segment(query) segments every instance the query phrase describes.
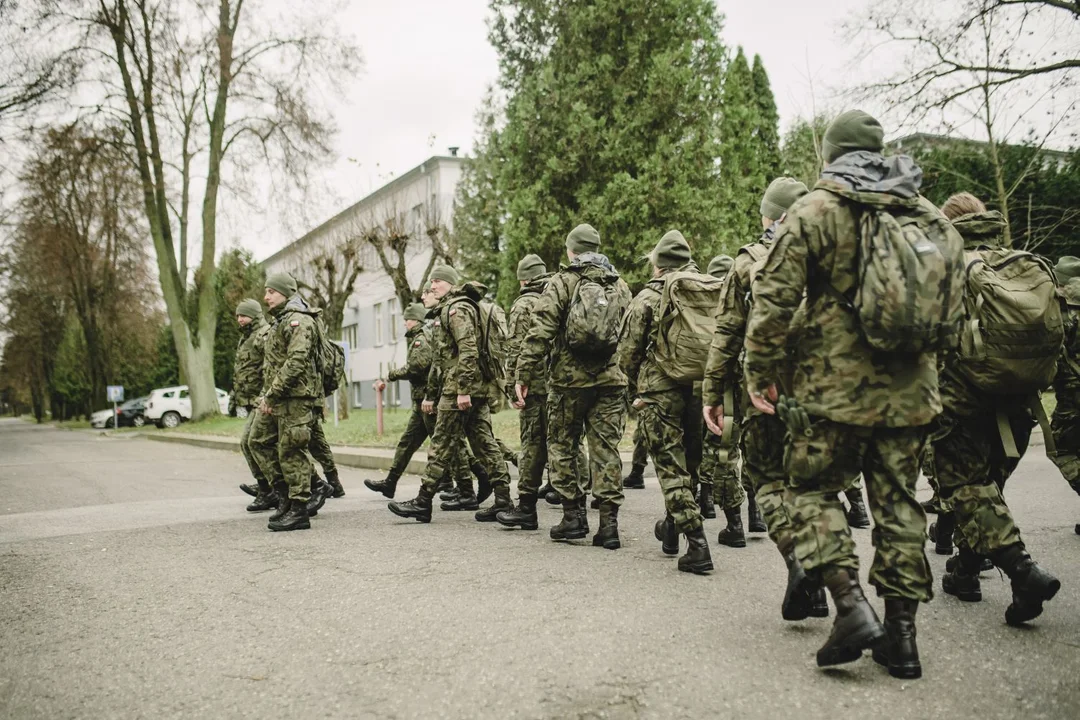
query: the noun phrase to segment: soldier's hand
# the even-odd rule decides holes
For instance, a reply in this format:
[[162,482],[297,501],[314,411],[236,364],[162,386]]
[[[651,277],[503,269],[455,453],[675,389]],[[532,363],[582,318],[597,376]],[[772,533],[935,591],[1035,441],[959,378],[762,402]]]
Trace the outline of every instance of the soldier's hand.
[[704,420],[709,430],[714,434],[718,436],[723,436],[724,409],[721,404],[716,406],[704,406],[703,411]]
[[457,407],[463,411],[468,410],[472,407],[471,396],[469,395],[463,395],[459,394],[457,397]]
[[632,407],[636,410],[640,410],[645,404],[643,399],[639,397],[635,397],[632,403]]
[[811,424],[808,414],[805,409],[801,407],[795,399],[782,396],[778,400],[776,409],[777,415],[785,425],[791,435],[807,434]]
[[422,411],[426,414],[435,414],[435,405],[434,401],[425,399],[422,403],[421,407]]
[[272,409],[270,405],[266,399],[262,398],[260,401],[259,409],[262,414],[268,415],[272,415]]
[[528,394],[528,387],[519,383],[515,387],[515,392],[520,403],[524,404]]
[[763,393],[754,392],[750,393],[752,405],[766,415],[776,415],[776,408],[773,403],[776,403],[778,399],[778,393],[775,384],[768,386]]

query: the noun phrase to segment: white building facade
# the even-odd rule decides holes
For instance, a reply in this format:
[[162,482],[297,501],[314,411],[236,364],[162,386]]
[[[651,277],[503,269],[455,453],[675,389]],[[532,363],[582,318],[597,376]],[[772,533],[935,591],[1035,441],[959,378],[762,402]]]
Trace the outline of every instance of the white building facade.
[[[374,229],[395,225],[409,231],[410,238],[405,257],[407,274],[412,287],[417,287],[430,261],[432,252],[426,229],[442,225],[448,232],[452,230],[455,191],[461,176],[463,159],[453,155],[433,157],[388,183],[263,261],[262,265],[268,274],[283,271],[300,278],[309,275],[310,258],[342,245],[343,241]],[[373,383],[394,368],[405,364],[407,348],[402,308],[390,278],[383,269],[375,249],[366,243],[360,243],[360,261],[362,269],[344,311],[341,338],[347,345],[347,371],[350,405],[354,408],[375,408]],[[386,406],[409,406],[408,382],[389,383],[384,401]]]

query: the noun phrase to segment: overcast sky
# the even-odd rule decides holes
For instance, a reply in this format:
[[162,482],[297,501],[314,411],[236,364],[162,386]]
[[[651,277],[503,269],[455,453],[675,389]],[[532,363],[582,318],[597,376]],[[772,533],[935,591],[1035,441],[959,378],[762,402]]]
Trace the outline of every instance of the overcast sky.
[[[331,102],[340,131],[337,141],[339,160],[324,175],[332,190],[313,199],[307,212],[310,222],[282,219],[275,210],[260,221],[244,222],[242,233],[230,227],[233,241],[253,250],[260,260],[310,228],[304,226],[329,216],[434,154],[446,154],[448,146],[459,146],[467,153],[474,138],[474,116],[486,87],[497,78],[496,54],[487,41],[487,0],[355,0],[341,20],[353,29],[366,63],[363,72]],[[742,45],[749,56],[760,54],[770,75],[784,128],[798,115],[810,115],[816,97],[818,109],[830,104],[829,89],[853,71],[847,66],[852,54],[839,35],[839,23],[868,0],[830,0],[826,3],[801,0],[718,0],[720,11],[725,15],[724,40],[731,47]]]

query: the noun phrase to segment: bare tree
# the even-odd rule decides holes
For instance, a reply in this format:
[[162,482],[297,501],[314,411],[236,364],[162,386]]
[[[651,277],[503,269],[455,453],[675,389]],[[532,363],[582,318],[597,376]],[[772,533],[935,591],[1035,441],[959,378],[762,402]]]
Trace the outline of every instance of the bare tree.
[[299,285],[322,311],[321,317],[331,337],[337,338],[341,336],[344,312],[349,297],[353,292],[358,277],[364,270],[362,258],[360,238],[349,237],[323,248],[304,250],[292,272]]
[[[439,263],[454,264],[454,250],[451,239],[439,207],[428,204],[424,208],[422,218],[410,218],[395,206],[386,209],[381,217],[373,218],[362,231],[363,241],[373,249],[382,269],[392,281],[400,307],[404,309],[410,304],[419,301],[422,291],[428,284],[432,269]],[[431,253],[417,285],[413,287],[408,274],[408,260],[430,247]]]
[[[360,58],[350,41],[339,34],[330,15],[306,5],[289,18],[272,17],[246,0],[85,0],[64,4],[38,0],[43,21],[56,25],[59,37],[79,37],[79,54],[106,92],[88,111],[96,117],[120,119],[129,132],[124,144],[140,180],[143,210],[157,258],[158,274],[181,371],[191,388],[193,418],[218,413],[213,377],[213,353],[217,316],[214,278],[219,204],[229,171],[239,180],[254,167],[277,169],[290,182],[303,182],[310,162],[326,158],[332,125],[318,113],[310,91],[333,83],[355,70]],[[196,177],[201,180],[200,250],[193,302],[186,301],[189,240],[187,218]],[[179,220],[180,234],[175,233],[173,218]]]

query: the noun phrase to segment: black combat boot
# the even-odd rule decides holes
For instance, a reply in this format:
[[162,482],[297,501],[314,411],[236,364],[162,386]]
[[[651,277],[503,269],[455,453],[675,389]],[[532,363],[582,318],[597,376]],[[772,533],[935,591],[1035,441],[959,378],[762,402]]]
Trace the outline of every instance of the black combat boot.
[[326,481],[333,488],[332,498],[340,498],[345,496],[345,491],[339,477],[337,470],[334,470],[326,473]]
[[277,495],[271,492],[270,494],[260,494],[256,496],[254,501],[246,507],[247,512],[259,512],[274,509],[279,506]]
[[490,483],[490,476],[482,464],[474,461],[470,468],[472,472],[477,478],[477,483],[476,498],[479,503],[483,503],[487,498],[491,496],[493,489]]
[[275,487],[275,493],[278,499],[278,507],[269,517],[270,521],[274,521],[278,520],[286,514],[290,508],[290,502],[287,485],[283,483]]
[[936,492],[930,500],[925,501],[920,504],[926,514],[930,514],[937,515],[941,513],[940,499]]
[[516,510],[512,507],[497,513],[495,521],[506,527],[519,528],[525,530],[538,530],[538,519],[536,509],[537,495],[520,495]]
[[384,481],[379,481],[365,480],[364,485],[369,489],[375,492],[381,493],[385,498],[393,499],[395,495],[398,482],[400,476],[390,472]]
[[306,529],[310,529],[310,523],[306,508],[306,503],[298,500],[292,500],[289,509],[283,516],[276,520],[271,520],[268,524],[268,528],[273,531],[288,531]]
[[561,505],[563,501],[562,495],[554,489],[545,496],[545,500],[548,504],[553,505]]
[[600,499],[598,497],[594,497],[589,501],[589,506],[591,509],[598,510],[600,509],[601,503]]
[[457,487],[453,487],[447,491],[439,493],[439,499],[445,502],[454,500],[460,497],[460,491]]
[[717,517],[713,499],[713,484],[702,482],[699,487],[698,499],[697,500],[703,518],[709,519],[713,519]]
[[317,474],[313,474],[311,479],[310,494],[310,498],[306,505],[307,512],[309,517],[315,517],[333,493],[333,488],[327,483],[322,480]]
[[554,540],[568,540],[585,538],[588,534],[589,530],[586,518],[581,513],[582,508],[578,500],[569,500],[563,499],[563,517],[560,523],[550,529],[550,537]]
[[810,616],[815,597],[815,591],[814,584],[806,574],[793,552],[789,552],[783,556],[788,569],[788,580],[782,604],[782,618],[787,621],[801,621]]
[[494,501],[492,505],[476,512],[474,517],[477,522],[496,522],[497,515],[501,512],[510,511],[514,509],[509,487],[504,485],[501,485],[494,488]]
[[1061,584],[1059,580],[1036,564],[1021,544],[1017,543],[996,552],[992,556],[994,564],[1007,574],[1011,581],[1013,600],[1006,610],[1005,615],[1006,623],[1011,626],[1019,626],[1039,616],[1042,612],[1043,603],[1052,599],[1060,589]]
[[631,471],[623,481],[623,489],[643,489],[645,485],[643,475],[645,466],[639,465],[633,465]]
[[848,500],[850,507],[846,514],[849,526],[852,528],[869,528],[871,524],[861,489],[852,488],[845,491],[845,495]]
[[939,513],[935,522],[930,524],[928,531],[929,539],[935,543],[935,553],[940,555],[951,556],[954,550],[953,541],[953,537],[955,529],[955,516],[953,512],[947,513]]
[[824,667],[853,662],[860,658],[863,650],[872,647],[886,638],[887,634],[872,607],[866,599],[855,571],[839,568],[828,575],[825,582],[833,598],[837,613],[829,640],[817,651],[817,663],[819,667]]
[[440,508],[445,511],[475,511],[479,509],[480,503],[476,495],[473,490],[471,477],[467,477],[458,480],[456,490],[457,492],[448,499],[441,503]]
[[254,484],[240,484],[239,487],[243,492],[251,496],[256,497],[260,494],[260,489],[258,485]]
[[706,537],[702,526],[685,533],[688,543],[688,551],[678,559],[678,567],[680,571],[698,574],[704,574],[714,569]]
[[824,587],[817,587],[812,593],[811,598],[810,617],[825,618],[829,617],[829,608],[827,600],[827,594]]
[[921,668],[916,641],[915,615],[918,608],[918,602],[913,600],[885,598],[885,626],[888,636],[886,641],[873,647],[872,656],[875,662],[888,668],[889,674],[893,677],[903,679],[916,679],[921,677]]
[[618,529],[618,516],[619,506],[609,503],[603,503],[600,508],[600,524],[597,532],[592,538],[592,546],[612,550],[620,549],[621,545]]
[[549,480],[538,490],[537,495],[538,498],[544,498],[550,493],[555,492],[555,491]]
[[664,554],[671,555],[677,555],[679,552],[679,534],[674,521],[670,515],[666,515],[664,519],[657,521],[654,530],[654,535],[658,541],[662,542],[662,550]]
[[741,508],[737,507],[732,509],[723,510],[728,522],[727,526],[718,533],[717,544],[735,548],[742,548],[746,547],[746,539],[741,516]]
[[426,495],[422,489],[416,498],[412,500],[400,502],[393,501],[388,504],[388,509],[397,516],[405,518],[411,518],[423,523],[430,523],[431,519],[432,508],[431,497]]
[[767,532],[768,529],[760,510],[759,506],[753,493],[748,493],[748,530],[751,532]]
[[957,555],[946,563],[946,572],[942,578],[942,589],[948,594],[952,595],[965,602],[978,602],[982,600],[979,572],[981,558],[966,546],[962,544]]
[[578,500],[578,512],[583,526],[586,532],[589,532],[588,515],[588,495],[582,495]]

